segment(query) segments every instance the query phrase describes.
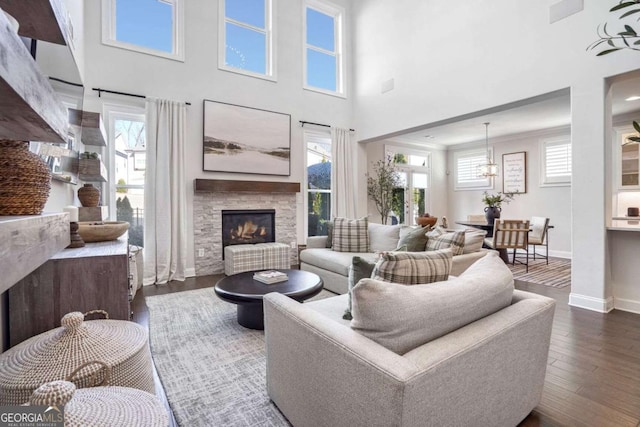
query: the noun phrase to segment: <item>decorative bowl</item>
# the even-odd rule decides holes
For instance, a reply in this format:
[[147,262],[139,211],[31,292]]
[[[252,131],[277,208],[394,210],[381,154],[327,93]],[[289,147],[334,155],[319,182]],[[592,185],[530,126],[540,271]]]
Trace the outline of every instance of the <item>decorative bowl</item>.
[[123,235],[129,229],[129,223],[125,221],[106,221],[102,222],[79,222],[78,232],[84,241],[88,243],[93,242],[98,242],[114,240]]
[[429,217],[416,217],[416,223],[421,226],[424,227],[428,225],[434,227],[438,220],[438,217],[431,216]]

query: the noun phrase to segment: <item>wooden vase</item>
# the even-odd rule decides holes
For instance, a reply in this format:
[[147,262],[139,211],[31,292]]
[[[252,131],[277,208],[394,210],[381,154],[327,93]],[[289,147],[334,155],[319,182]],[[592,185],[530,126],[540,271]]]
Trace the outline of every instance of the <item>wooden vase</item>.
[[99,206],[100,196],[100,190],[92,185],[91,183],[86,184],[77,191],[78,197],[83,207],[95,207]]
[[0,139],[0,215],[4,216],[35,215],[41,214],[49,196],[50,189],[51,173],[46,163],[37,155],[29,151],[29,143],[25,141],[20,141]]

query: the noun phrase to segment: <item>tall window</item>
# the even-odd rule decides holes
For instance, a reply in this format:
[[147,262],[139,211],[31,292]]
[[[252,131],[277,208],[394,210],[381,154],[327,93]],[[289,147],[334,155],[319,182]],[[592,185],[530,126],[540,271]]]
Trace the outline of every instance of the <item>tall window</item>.
[[344,10],[328,3],[312,0],[306,0],[304,19],[305,36],[304,51],[304,87],[310,89],[328,93],[341,95],[345,95],[344,84],[343,44],[343,30]]
[[[490,189],[492,184],[491,178],[478,176],[478,166],[487,162],[487,152],[484,149],[480,150],[473,150],[454,152],[455,182],[455,190],[476,189]],[[492,159],[492,150],[490,147],[490,155]]]
[[401,179],[401,186],[394,191],[394,197],[392,203],[392,223],[394,222],[393,217],[395,217],[397,223],[411,225],[415,224],[415,218],[425,213],[429,213],[430,203],[430,193],[429,189],[430,175],[430,157],[428,153],[414,151],[405,149],[399,147],[385,146],[386,155],[391,157],[400,173]]
[[571,142],[569,137],[562,137],[564,138],[549,139],[541,141],[541,186],[569,185],[571,183],[572,167],[572,161],[571,157],[572,153],[571,146]]
[[264,78],[275,79],[273,58],[272,0],[219,0],[221,21],[220,25],[219,68],[227,70]]
[[109,176],[113,181],[110,186],[112,190],[111,199],[111,205],[116,207],[115,216],[118,221],[129,221],[129,242],[135,245],[142,246],[144,233],[143,229],[144,209],[144,186],[146,166],[146,147],[144,114],[139,114],[124,112],[109,112],[109,131],[110,151],[112,155],[111,170]]
[[330,220],[331,204],[331,140],[330,135],[326,133],[314,132],[309,131],[305,133],[307,167],[307,228],[308,236],[327,235],[327,225]]
[[104,44],[177,60],[184,61],[183,0],[103,0],[103,17],[102,40]]

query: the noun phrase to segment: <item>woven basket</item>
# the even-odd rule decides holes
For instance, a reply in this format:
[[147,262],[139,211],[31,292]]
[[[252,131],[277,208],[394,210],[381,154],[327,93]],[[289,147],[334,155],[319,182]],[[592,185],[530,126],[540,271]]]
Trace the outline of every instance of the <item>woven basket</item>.
[[[33,391],[43,383],[66,378],[68,374],[87,362],[100,360],[111,368],[110,385],[129,387],[155,393],[151,357],[146,329],[132,322],[119,320],[98,320],[84,321],[84,314],[74,311],[64,316],[60,327],[31,338],[19,344],[0,355],[0,405],[17,405],[28,401]],[[78,388],[82,388],[95,386],[97,373],[102,368],[90,365],[83,368],[74,376],[73,381]]]
[[56,407],[64,404],[64,423],[65,427],[74,426],[99,426],[110,427],[115,425],[126,426],[164,427],[168,425],[167,411],[156,396],[136,389],[121,387],[100,387],[81,389],[77,389],[73,383],[66,381],[54,381],[42,385],[34,392],[30,399],[29,405],[43,405]]
[[28,142],[0,139],[0,215],[4,216],[11,215],[40,215],[49,196],[50,188],[51,174],[45,162],[37,155],[29,151]]

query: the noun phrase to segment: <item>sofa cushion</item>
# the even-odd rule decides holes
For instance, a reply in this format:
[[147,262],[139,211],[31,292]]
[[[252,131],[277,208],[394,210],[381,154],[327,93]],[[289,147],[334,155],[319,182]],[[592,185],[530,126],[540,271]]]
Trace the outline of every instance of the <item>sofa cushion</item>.
[[369,239],[370,252],[383,251],[393,251],[398,245],[399,235],[401,226],[397,225],[386,225],[374,223],[368,223]]
[[347,303],[348,295],[346,294],[336,296],[317,300],[305,301],[303,305],[339,323],[349,327],[350,323],[350,320],[343,319],[344,308]]
[[439,250],[449,248],[452,250],[453,255],[459,255],[463,254],[464,248],[465,235],[464,231],[448,232],[443,232],[441,229],[437,228],[427,232],[427,236],[426,251]]
[[452,260],[452,253],[450,249],[427,252],[390,252],[381,254],[380,258],[376,264],[371,277],[383,281],[407,285],[422,284],[446,280],[451,270]]
[[430,227],[403,227],[400,231],[400,237],[397,246],[399,248],[406,245],[406,251],[411,252],[419,252],[424,251],[426,246],[427,240],[426,232],[430,230]]
[[466,254],[475,252],[480,251],[483,245],[484,239],[487,233],[485,230],[471,229],[466,229],[464,235],[464,244],[463,253]]
[[403,354],[419,346],[453,331],[510,305],[513,293],[513,277],[509,269],[496,253],[488,253],[457,278],[444,282],[410,286],[402,286],[373,279],[363,279],[352,290],[352,315],[351,328],[396,353]]
[[359,256],[354,256],[348,274],[348,303],[342,319],[351,320],[351,291],[355,285],[362,279],[367,278],[371,278],[374,269],[376,265],[376,263]]
[[377,259],[377,255],[373,253],[363,252],[359,253],[337,252],[327,248],[313,248],[301,251],[300,256],[300,261],[313,266],[339,274],[347,278],[350,265],[354,256],[359,256],[375,263]]
[[370,252],[369,244],[368,219],[365,217],[358,219],[350,219],[338,217],[334,219],[332,246],[332,250],[339,252]]

